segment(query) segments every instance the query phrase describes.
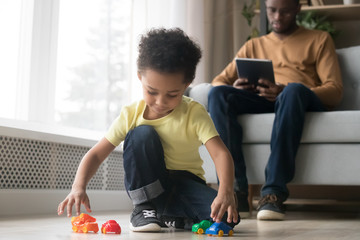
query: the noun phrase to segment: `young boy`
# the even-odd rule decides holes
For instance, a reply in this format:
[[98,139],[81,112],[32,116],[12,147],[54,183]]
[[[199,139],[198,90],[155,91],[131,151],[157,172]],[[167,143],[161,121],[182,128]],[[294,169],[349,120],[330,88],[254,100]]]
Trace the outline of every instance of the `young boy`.
[[[233,227],[240,221],[237,211],[233,189],[234,175],[233,161],[229,152],[221,140],[208,114],[202,105],[183,95],[186,89],[194,79],[196,66],[201,57],[201,50],[181,29],[155,29],[142,36],[139,46],[139,54],[137,62],[138,70],[138,77],[141,82],[143,90],[143,100],[123,108],[118,118],[114,121],[107,134],[85,155],[80,164],[70,194],[58,205],[58,214],[61,215],[67,206],[67,215],[71,216],[72,208],[75,203],[76,214],[80,214],[80,205],[83,204],[88,212],[91,212],[89,201],[86,191],[86,186],[101,164],[117,145],[124,141],[124,154],[125,186],[129,196],[134,204],[134,208],[130,218],[130,230],[135,231],[159,231],[161,226],[170,225],[175,227],[184,228],[185,222],[190,219],[194,223],[208,218],[218,222],[222,220]],[[215,163],[219,180],[219,188],[218,192],[206,185],[201,160],[197,149],[204,143]]]

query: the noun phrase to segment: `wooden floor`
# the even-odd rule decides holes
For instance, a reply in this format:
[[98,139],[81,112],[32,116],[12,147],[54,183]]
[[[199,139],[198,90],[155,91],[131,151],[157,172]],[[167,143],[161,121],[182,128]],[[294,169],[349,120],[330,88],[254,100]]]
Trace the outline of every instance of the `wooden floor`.
[[[342,211],[337,208],[335,212],[327,211],[297,211],[300,209],[295,209],[287,212],[285,221],[256,221],[256,212],[252,212],[252,218],[242,220],[240,224],[234,229],[234,235],[229,239],[240,239],[244,240],[251,239],[287,239],[291,240],[304,239],[360,239],[360,211]],[[184,239],[198,240],[207,239],[223,239],[226,237],[212,237],[204,235],[197,235],[188,231],[167,229],[165,228],[159,233],[136,233],[129,231],[129,218],[130,212],[93,212],[91,215],[96,218],[99,226],[107,220],[114,219],[121,225],[122,231],[121,235],[95,233],[90,233],[84,234],[72,232],[71,227],[70,219],[65,217],[60,217],[56,215],[47,216],[5,217],[0,218],[0,239],[9,240],[17,239],[22,240],[49,240],[56,239],[63,240],[68,239],[72,240],[111,239],[130,240],[152,239],[157,240],[159,239],[164,240],[171,239],[175,240]]]

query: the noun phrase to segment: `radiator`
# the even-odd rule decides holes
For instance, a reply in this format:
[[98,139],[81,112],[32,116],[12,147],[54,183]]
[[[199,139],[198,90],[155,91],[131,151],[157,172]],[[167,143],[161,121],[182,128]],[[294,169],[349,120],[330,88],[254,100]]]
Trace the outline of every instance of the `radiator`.
[[[23,214],[34,214],[55,213],[58,203],[65,198],[70,191],[78,166],[82,158],[90,148],[97,141],[93,140],[85,142],[82,139],[74,137],[65,137],[58,134],[47,133],[39,131],[21,129],[12,127],[0,126],[0,216]],[[122,151],[117,149],[110,154],[100,167],[87,186],[87,190],[93,210],[126,210],[131,209],[131,203],[127,196],[124,185],[124,176]]]

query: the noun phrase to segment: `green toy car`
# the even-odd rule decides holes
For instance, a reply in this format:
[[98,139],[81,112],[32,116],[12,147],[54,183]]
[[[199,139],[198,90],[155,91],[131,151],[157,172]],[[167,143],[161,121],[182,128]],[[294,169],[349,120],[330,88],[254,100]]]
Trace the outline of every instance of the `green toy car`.
[[199,223],[194,224],[192,227],[192,232],[199,234],[203,234],[206,230],[208,228],[212,225],[212,222],[211,222],[207,220],[204,220]]

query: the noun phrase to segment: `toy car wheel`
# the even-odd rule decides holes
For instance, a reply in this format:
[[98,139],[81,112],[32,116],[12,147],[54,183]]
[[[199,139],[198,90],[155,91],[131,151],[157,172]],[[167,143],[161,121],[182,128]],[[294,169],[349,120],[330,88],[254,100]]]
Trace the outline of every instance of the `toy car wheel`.
[[221,237],[222,237],[224,233],[221,229],[218,233],[218,236]]
[[205,231],[201,228],[200,227],[197,231],[198,234],[203,234],[204,232]]
[[230,230],[228,234],[228,236],[232,236],[234,232],[232,231],[234,230]]
[[102,233],[106,234],[106,230],[107,229],[103,228]]
[[84,234],[85,233],[89,232],[88,231],[88,230],[85,226],[83,229]]
[[73,227],[73,231],[76,232],[78,231],[77,227]]

